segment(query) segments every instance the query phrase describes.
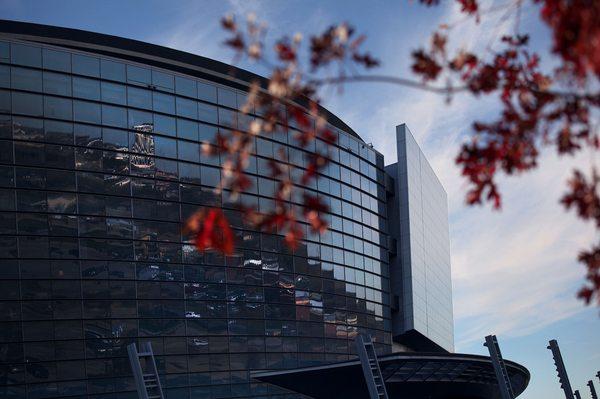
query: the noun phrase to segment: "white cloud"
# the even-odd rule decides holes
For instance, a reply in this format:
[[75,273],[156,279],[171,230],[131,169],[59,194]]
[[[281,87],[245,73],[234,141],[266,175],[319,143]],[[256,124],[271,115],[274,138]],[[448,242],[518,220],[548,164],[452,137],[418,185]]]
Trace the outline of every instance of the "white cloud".
[[455,319],[458,326],[465,325],[469,328],[458,335],[457,348],[492,332],[512,336],[525,335],[584,310],[583,304],[574,297],[584,273],[584,268],[575,261],[578,251],[590,245],[593,235],[592,226],[585,225],[571,213],[566,213],[558,201],[564,189],[564,183],[575,165],[586,166],[582,159],[560,159],[548,148],[549,153],[540,160],[540,169],[516,178],[502,179],[505,206],[501,212],[493,212],[488,209],[466,209],[459,207],[451,210],[451,224]]
[[[565,183],[574,166],[589,167],[585,159],[559,159],[549,147],[540,159],[540,169],[517,177],[501,178],[499,182],[505,204],[500,212],[491,211],[490,207],[465,207],[464,202],[466,183],[454,161],[461,144],[473,121],[497,115],[499,108],[495,100],[458,96],[448,105],[440,95],[414,90],[386,90],[379,101],[368,104],[369,110],[362,109],[344,99],[331,101],[333,113],[341,111],[343,119],[348,121],[366,141],[371,141],[384,155],[388,164],[395,161],[395,126],[400,123],[407,123],[446,189],[449,197],[450,227],[457,351],[491,333],[512,336],[529,334],[584,310],[583,304],[574,297],[584,275],[584,268],[575,260],[579,250],[588,246],[593,238],[593,229],[579,221],[573,213],[566,213],[558,201],[565,188]],[[487,45],[491,34],[499,36],[513,28],[507,21],[492,22],[485,26],[466,25],[453,32],[462,47]],[[405,40],[418,45],[428,33],[418,32]],[[397,60],[384,59],[389,64],[402,65],[409,50],[404,49]],[[441,20],[456,20],[456,8],[451,8]]]

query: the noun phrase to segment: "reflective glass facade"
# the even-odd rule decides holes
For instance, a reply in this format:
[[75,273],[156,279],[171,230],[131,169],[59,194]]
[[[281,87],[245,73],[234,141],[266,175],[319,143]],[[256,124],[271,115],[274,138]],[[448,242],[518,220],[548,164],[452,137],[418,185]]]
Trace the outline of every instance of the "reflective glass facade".
[[[216,197],[213,190],[220,180],[219,159],[200,154],[200,143],[212,140],[218,129],[244,128],[260,111],[249,117],[236,112],[244,101],[245,91],[195,77],[195,73],[149,65],[141,54],[120,59],[106,47],[101,53],[22,41],[4,33],[0,37],[0,396],[4,398],[136,398],[126,347],[131,342],[151,340],[163,379],[163,388],[168,398],[297,397],[273,386],[250,380],[249,370],[282,369],[345,360],[352,356],[356,333],[371,333],[381,354],[391,352],[391,324],[383,157],[352,134],[333,127],[339,136],[332,162],[314,185],[300,188],[295,203],[304,190],[321,195],[330,207],[330,231],[320,236],[309,235],[294,252],[286,249],[280,235],[255,232],[244,225],[225,194]],[[258,139],[249,168],[255,186],[241,200],[261,211],[270,208],[276,182],[262,174],[281,148],[288,156],[294,173],[300,175],[309,154],[297,144],[292,127]],[[181,223],[201,206],[222,206],[236,231],[237,254],[226,258],[216,253],[199,254],[181,233]],[[309,151],[326,145],[318,140]]]
[[420,350],[438,350],[429,341],[446,351],[452,352],[454,348],[451,274],[447,195],[443,187],[407,126],[403,124],[397,127],[397,145],[398,163],[386,166],[386,170],[393,178],[395,183],[394,194],[388,201],[390,220],[396,220],[400,223],[390,224],[390,234],[398,239],[394,244],[397,249],[390,262],[391,276],[391,290],[398,299],[393,318],[393,328],[394,338],[411,349]]

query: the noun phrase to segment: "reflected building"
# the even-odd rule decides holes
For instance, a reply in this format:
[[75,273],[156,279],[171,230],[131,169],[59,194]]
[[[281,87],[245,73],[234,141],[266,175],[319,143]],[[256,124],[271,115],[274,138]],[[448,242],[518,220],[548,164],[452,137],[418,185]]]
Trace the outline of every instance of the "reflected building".
[[[0,396],[7,398],[48,398],[125,399],[137,397],[125,346],[133,342],[151,341],[167,398],[295,398],[301,395],[253,377],[256,370],[279,371],[355,360],[354,338],[359,334],[371,334],[379,354],[421,350],[452,351],[452,321],[445,195],[432,170],[415,172],[428,166],[413,140],[398,144],[400,162],[386,171],[383,157],[336,116],[322,109],[338,139],[332,150],[332,161],[312,185],[299,187],[299,191],[320,195],[330,208],[328,233],[312,236],[304,223],[305,240],[292,252],[285,246],[281,235],[256,232],[246,226],[226,193],[215,195],[220,179],[220,159],[202,155],[200,145],[211,141],[219,130],[238,129],[244,132],[252,118],[260,118],[259,111],[248,117],[238,111],[246,98],[249,82],[262,78],[240,69],[195,55],[132,40],[83,31],[11,21],[0,21]],[[294,174],[302,171],[311,152],[327,146],[319,140],[304,150],[295,139],[294,127],[280,126],[277,133],[258,138],[247,170],[254,185],[240,200],[258,211],[270,208],[276,183],[264,173],[270,160],[283,151]],[[198,253],[181,233],[182,223],[201,206],[222,206],[236,234],[236,254],[226,258],[216,252]],[[411,224],[418,213],[418,225]]]

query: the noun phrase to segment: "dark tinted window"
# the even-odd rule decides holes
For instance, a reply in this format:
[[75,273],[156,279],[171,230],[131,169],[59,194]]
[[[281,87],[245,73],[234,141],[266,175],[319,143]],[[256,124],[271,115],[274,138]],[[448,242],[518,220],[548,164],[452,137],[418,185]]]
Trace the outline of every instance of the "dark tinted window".
[[224,105],[233,108],[237,108],[237,97],[236,92],[230,89],[219,87],[218,90],[218,102],[220,105]]
[[44,128],[46,140],[50,142],[66,144],[73,144],[73,123],[47,120],[44,123]]
[[152,92],[148,90],[132,87],[128,87],[127,92],[128,105],[135,107],[148,109],[152,109]]
[[171,95],[166,94],[157,92],[153,92],[153,107],[154,111],[172,114],[176,113],[175,112],[175,97]]
[[28,118],[20,117],[13,117],[13,136],[15,139],[40,141],[44,139],[43,124],[43,120],[39,119]]
[[191,118],[197,118],[198,116],[197,112],[196,101],[178,97],[176,99],[176,107],[177,115],[186,117]]
[[127,111],[124,107],[113,106],[102,104],[102,123],[109,126],[121,127],[126,128],[127,126]]
[[199,140],[203,142],[206,142],[213,143],[214,139],[218,129],[214,126],[201,123],[199,125]]
[[42,72],[38,70],[28,69],[29,68],[11,67],[11,79],[12,87],[16,89],[26,90],[33,91],[42,92]]
[[78,77],[73,77],[73,96],[76,97],[92,100],[100,100],[100,83],[98,80]]
[[154,132],[160,133],[165,135],[174,136],[176,135],[176,119],[172,117],[163,115],[154,114]]
[[49,72],[44,71],[43,76],[43,88],[45,93],[52,94],[67,96],[71,96],[72,91],[71,86],[71,76],[57,73]]
[[152,84],[162,90],[173,92],[174,90],[174,76],[170,74],[154,70],[152,72]]
[[126,72],[125,65],[121,63],[113,61],[102,59],[101,62],[101,76],[103,79],[107,79],[119,81],[124,82],[126,81]]
[[73,116],[72,111],[72,100],[68,99],[50,96],[44,96],[44,115],[48,117],[60,119],[72,120]]
[[217,90],[215,86],[211,84],[202,82],[197,82],[198,91],[197,89],[199,99],[215,103],[217,102]]
[[217,124],[218,122],[218,116],[217,107],[212,105],[202,103],[198,102],[198,118],[202,121]]
[[43,65],[44,69],[57,70],[55,71],[71,72],[71,54],[66,52],[59,51],[43,48]]
[[151,72],[148,68],[143,68],[131,65],[127,65],[127,81],[129,82],[146,85],[151,83]]
[[33,116],[42,116],[43,114],[42,96],[40,95],[27,93],[13,92],[12,95],[12,112],[19,114],[23,114]]
[[94,57],[87,56],[76,54],[72,54],[72,72],[78,74],[94,77],[100,77],[100,66],[99,59]]
[[8,61],[10,58],[10,47],[9,43],[5,42],[0,42],[0,59],[6,61]]
[[100,105],[96,103],[75,100],[73,103],[73,117],[75,121],[78,121],[91,123],[95,123],[99,124],[101,121],[101,116]]
[[22,44],[12,43],[11,46],[11,59],[12,63],[20,65],[36,67],[41,67],[42,65],[41,48]]
[[11,98],[10,91],[6,90],[0,90],[0,111],[10,113],[11,109]]
[[176,93],[182,95],[190,97],[196,97],[197,91],[196,85],[196,81],[182,77],[176,75],[175,79],[175,83]]
[[192,140],[198,140],[198,123],[194,121],[191,121],[183,119],[177,119],[177,133],[178,137],[186,138]]
[[175,140],[163,137],[156,136],[154,140],[155,148],[155,155],[160,156],[174,158],[177,156],[177,145]]
[[0,87],[5,88],[10,88],[11,82],[11,76],[10,78],[11,72],[11,67],[10,67],[6,65],[0,65]]
[[107,102],[123,105],[127,104],[126,103],[126,89],[125,85],[114,83],[102,81],[101,84],[101,93],[102,101]]

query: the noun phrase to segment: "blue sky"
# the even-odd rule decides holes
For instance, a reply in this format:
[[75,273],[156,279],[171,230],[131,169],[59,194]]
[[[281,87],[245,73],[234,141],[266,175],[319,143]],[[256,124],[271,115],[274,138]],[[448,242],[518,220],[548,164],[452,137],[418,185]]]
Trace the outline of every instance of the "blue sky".
[[[598,309],[584,307],[574,296],[583,281],[584,270],[574,259],[579,248],[584,248],[592,242],[595,232],[557,204],[570,170],[577,165],[589,165],[589,157],[559,159],[551,148],[539,160],[543,168],[517,178],[501,179],[504,204],[502,212],[494,212],[487,208],[465,208],[463,199],[465,184],[452,161],[473,120],[493,118],[498,109],[495,100],[475,99],[465,95],[455,97],[450,104],[436,95],[406,88],[372,84],[347,86],[342,94],[330,91],[323,93],[324,104],[386,156],[386,164],[395,161],[394,133],[396,124],[407,123],[448,192],[453,275],[456,351],[484,354],[483,337],[491,333],[498,334],[504,357],[524,364],[532,372],[532,382],[522,398],[562,398],[547,343],[550,338],[558,339],[574,387],[589,396],[585,384],[600,368],[600,315]],[[457,21],[460,17],[457,9],[450,3],[431,9],[421,7],[418,2],[350,1],[181,1],[34,1],[0,0],[0,17],[84,29],[137,39],[188,51],[227,62],[233,59],[232,54],[220,44],[224,37],[218,22],[225,13],[234,12],[242,15],[253,11],[268,24],[270,38],[302,32],[306,35],[321,30],[334,22],[348,21],[368,36],[365,46],[383,61],[379,73],[408,76],[411,50],[427,42],[429,35],[440,23]],[[456,48],[483,49],[496,37],[515,28],[496,13],[481,25],[462,23],[452,31],[451,41]],[[532,33],[532,46],[546,56],[551,45],[547,29],[537,21],[537,9],[530,7],[524,9],[521,26]],[[241,64],[246,68],[259,73],[265,72],[255,65]]]

